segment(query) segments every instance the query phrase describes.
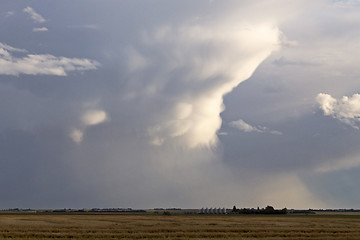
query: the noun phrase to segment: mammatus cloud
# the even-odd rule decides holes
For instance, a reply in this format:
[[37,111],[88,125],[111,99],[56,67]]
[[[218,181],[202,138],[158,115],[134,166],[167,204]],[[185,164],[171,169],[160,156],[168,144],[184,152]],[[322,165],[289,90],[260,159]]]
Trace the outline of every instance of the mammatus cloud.
[[246,132],[252,132],[265,133],[269,133],[277,135],[282,135],[282,133],[280,131],[272,130],[266,127],[262,126],[253,126],[247,123],[241,119],[229,123],[229,126],[233,127],[239,130]]
[[24,7],[23,11],[28,14],[29,14],[29,15],[34,22],[35,23],[42,23],[46,22],[45,18],[44,18],[39,14],[32,8],[29,6],[25,8]]
[[104,122],[109,119],[108,118],[107,114],[105,111],[96,109],[86,111],[81,117],[80,120],[80,125],[82,125],[78,128],[73,129],[70,133],[70,138],[76,143],[81,143],[83,139],[84,131],[85,131],[87,127],[96,125],[100,124]]
[[355,94],[351,97],[344,96],[340,99],[333,98],[332,96],[328,94],[321,93],[317,95],[316,99],[325,116],[331,116],[336,119],[337,119],[346,124],[351,126],[356,129],[360,129],[359,127],[360,119],[360,94]]
[[68,72],[75,71],[80,71],[91,70],[95,69],[101,65],[98,62],[93,60],[82,58],[73,58],[59,57],[48,54],[25,54],[21,57],[13,56],[12,52],[25,53],[28,51],[22,49],[14,48],[6,44],[0,43],[0,74],[7,75],[11,75],[18,76],[19,74],[40,75],[47,75],[66,76]]
[[[142,51],[134,47],[128,54],[128,68],[129,74],[133,74],[134,79],[129,87],[129,96],[143,100],[150,99],[156,102],[162,102],[161,98],[166,98],[166,104],[161,108],[162,116],[154,120],[154,124],[148,127],[148,133],[150,137],[150,142],[156,145],[162,145],[168,140],[173,139],[189,147],[210,146],[217,142],[217,132],[221,126],[220,113],[224,110],[223,101],[223,96],[228,93],[241,82],[249,78],[260,63],[279,47],[280,42],[279,38],[280,32],[276,27],[266,24],[253,25],[232,23],[208,26],[204,25],[182,26],[178,27],[168,26],[161,27],[151,32],[142,32],[142,48],[148,51]],[[142,75],[144,79],[137,78]]]
[[41,27],[37,28],[33,28],[33,31],[36,32],[43,32],[48,31],[48,28],[44,27]]

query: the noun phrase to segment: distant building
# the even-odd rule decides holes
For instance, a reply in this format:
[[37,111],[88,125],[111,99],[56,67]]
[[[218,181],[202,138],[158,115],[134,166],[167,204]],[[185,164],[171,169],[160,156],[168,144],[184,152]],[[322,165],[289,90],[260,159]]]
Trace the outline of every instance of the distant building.
[[227,214],[227,212],[226,208],[201,208],[198,212],[198,214]]

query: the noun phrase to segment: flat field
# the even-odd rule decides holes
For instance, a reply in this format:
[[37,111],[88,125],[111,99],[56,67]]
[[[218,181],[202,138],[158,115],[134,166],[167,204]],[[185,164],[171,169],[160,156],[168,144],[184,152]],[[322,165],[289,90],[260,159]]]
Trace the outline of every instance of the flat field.
[[265,239],[274,240],[285,239],[298,240],[306,239],[343,240],[347,239],[360,240],[360,215],[322,215],[296,216],[292,215],[280,216],[251,216],[229,215],[218,216],[214,215],[189,215],[167,216],[160,215],[156,216],[150,215],[33,215],[0,215],[0,239],[55,239],[173,239]]

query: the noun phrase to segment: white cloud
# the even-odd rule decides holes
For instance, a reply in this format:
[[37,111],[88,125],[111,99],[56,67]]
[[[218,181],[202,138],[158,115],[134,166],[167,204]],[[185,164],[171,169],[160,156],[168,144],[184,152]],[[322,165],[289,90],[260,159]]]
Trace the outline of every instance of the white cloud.
[[83,138],[83,131],[82,131],[78,129],[73,129],[70,133],[70,137],[74,142],[79,144],[80,143],[82,142]]
[[356,129],[360,129],[358,125],[359,125],[360,121],[360,94],[355,94],[351,97],[344,96],[340,99],[336,99],[332,97],[332,96],[328,94],[321,93],[317,95],[316,99],[325,116],[331,116],[336,119],[340,120],[342,122],[351,126]]
[[86,112],[85,112],[83,116],[81,118],[82,123],[86,126],[90,126],[99,124],[103,122],[107,119],[107,113],[101,110],[90,110]]
[[78,128],[74,128],[70,133],[69,136],[75,143],[79,144],[81,143],[83,139],[84,133],[87,127],[97,125],[102,123],[108,120],[108,116],[106,112],[102,110],[96,109],[92,109],[85,112],[84,112],[80,118],[80,125]]
[[240,119],[241,120],[234,121],[229,123],[229,125],[242,131],[247,132],[262,132],[264,131],[256,127],[252,126],[244,121]]
[[33,28],[33,31],[36,32],[41,32],[48,31],[48,28],[44,27],[41,27],[37,28]]
[[16,13],[13,11],[9,11],[5,13],[5,17],[10,17],[14,15]]
[[270,130],[269,128],[262,126],[253,126],[247,123],[241,119],[229,123],[229,126],[233,127],[239,130],[246,132],[252,132],[265,133],[269,133],[277,135],[282,135],[282,132],[274,130]]
[[[220,114],[223,110],[223,96],[229,92],[241,82],[249,78],[260,63],[269,56],[272,51],[277,50],[280,45],[279,35],[280,31],[272,25],[266,24],[236,24],[220,23],[216,25],[190,25],[176,27],[164,25],[153,31],[142,32],[142,49],[146,49],[141,56],[136,48],[128,58],[128,70],[130,74],[134,74],[127,91],[131,95],[131,99],[139,98],[145,102],[150,101],[161,102],[161,98],[166,97],[166,107],[159,106],[161,114],[153,125],[148,126],[148,132],[152,143],[163,144],[172,139],[180,142],[189,147],[210,146],[217,142],[217,132],[220,128],[221,122]],[[151,105],[152,110],[157,105]]]
[[6,44],[0,42],[0,48],[7,51],[20,52],[28,52],[24,49],[21,49],[12,47]]
[[25,8],[22,10],[26,13],[28,13],[32,20],[36,23],[42,23],[46,22],[45,18],[44,18],[39,14],[32,8],[29,6]]
[[19,74],[40,75],[49,75],[66,76],[68,72],[75,71],[79,71],[92,70],[97,68],[100,64],[94,60],[75,58],[58,57],[48,54],[28,54],[22,57],[16,57],[12,56],[11,52],[24,52],[25,54],[26,50],[15,48],[2,43],[0,43],[0,74],[7,75],[13,75],[18,76]]

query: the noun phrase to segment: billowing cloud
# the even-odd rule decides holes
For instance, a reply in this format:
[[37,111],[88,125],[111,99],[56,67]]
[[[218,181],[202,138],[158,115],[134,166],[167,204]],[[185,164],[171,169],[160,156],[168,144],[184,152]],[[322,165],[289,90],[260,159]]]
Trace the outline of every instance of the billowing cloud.
[[320,93],[316,98],[317,102],[319,105],[325,116],[331,116],[336,119],[340,120],[342,122],[351,126],[356,129],[360,129],[359,127],[360,119],[360,94],[355,94],[351,97],[343,96],[341,99],[337,99],[328,94]]
[[93,60],[82,58],[76,58],[58,57],[48,54],[26,54],[21,57],[13,56],[11,52],[20,52],[25,54],[26,50],[11,47],[11,46],[1,43],[0,44],[0,74],[7,75],[11,75],[18,76],[19,74],[40,75],[47,75],[66,76],[68,72],[75,71],[80,71],[91,70],[95,69],[101,65],[98,62]]
[[265,133],[269,133],[278,135],[282,135],[282,133],[280,131],[272,130],[267,127],[261,126],[253,126],[247,123],[241,119],[229,123],[229,126],[233,127],[239,130],[246,132],[252,132]]
[[[267,24],[259,24],[255,25],[241,23],[237,24],[223,24],[208,26],[204,25],[176,26],[163,26],[153,31],[143,31],[141,47],[136,52],[134,47],[128,59],[128,70],[133,79],[129,88],[129,95],[133,99],[146,99],[157,102],[166,97],[166,106],[154,125],[148,127],[148,132],[152,143],[159,145],[163,144],[168,139],[176,139],[187,147],[208,146],[215,144],[217,140],[216,133],[221,125],[220,113],[224,110],[223,96],[243,81],[249,78],[261,62],[272,52],[278,48],[280,31],[274,26]],[[145,76],[144,80],[138,77]],[[141,49],[148,49],[142,52]]]
[[43,32],[48,31],[48,28],[44,27],[41,27],[37,28],[33,28],[33,31],[36,32]]
[[42,23],[46,22],[45,18],[44,18],[39,14],[32,8],[29,6],[28,6],[22,10],[26,13],[29,14],[29,15],[34,22],[35,23]]

